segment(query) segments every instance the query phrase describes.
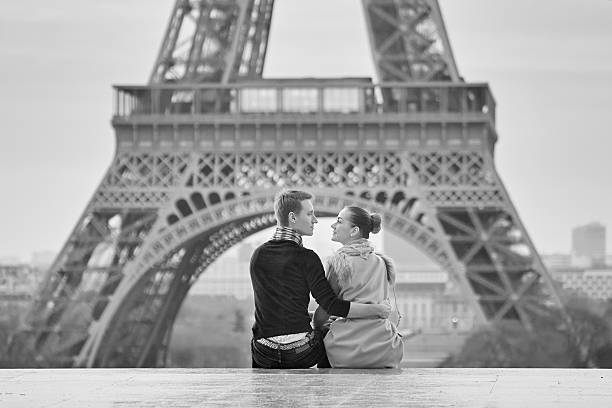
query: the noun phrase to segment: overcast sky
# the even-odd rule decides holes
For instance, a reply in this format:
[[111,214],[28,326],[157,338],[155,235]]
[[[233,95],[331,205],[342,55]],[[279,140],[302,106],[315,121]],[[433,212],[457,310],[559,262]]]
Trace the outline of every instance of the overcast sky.
[[[0,137],[0,258],[15,257],[28,261],[33,250],[59,251],[113,158],[115,136],[111,127],[112,84],[144,84],[148,80],[174,0],[25,0],[0,2],[0,111],[2,126]],[[496,161],[498,170],[539,252],[570,252],[570,228],[596,220],[612,228],[612,159],[612,0],[439,0],[460,72],[467,81],[489,81],[498,105]],[[276,0],[266,71],[266,76],[336,76],[371,75],[373,69],[359,0]]]

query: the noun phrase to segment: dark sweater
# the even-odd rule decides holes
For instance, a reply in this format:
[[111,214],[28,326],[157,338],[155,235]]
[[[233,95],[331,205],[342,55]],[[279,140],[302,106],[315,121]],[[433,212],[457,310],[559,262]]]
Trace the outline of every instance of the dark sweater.
[[266,242],[255,250],[251,259],[250,272],[254,292],[255,312],[255,322],[253,326],[253,335],[254,339],[311,331],[310,318],[308,313],[309,295],[311,293],[319,305],[329,314],[344,317],[348,314],[350,307],[350,302],[338,299],[325,277],[323,266],[318,256],[314,251],[300,246],[295,242],[287,240]]

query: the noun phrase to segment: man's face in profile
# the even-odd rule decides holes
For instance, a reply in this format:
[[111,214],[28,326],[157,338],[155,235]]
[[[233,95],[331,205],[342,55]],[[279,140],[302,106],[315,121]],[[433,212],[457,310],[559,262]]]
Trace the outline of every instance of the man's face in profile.
[[314,224],[318,222],[318,221],[314,213],[314,209],[311,200],[302,200],[301,203],[301,209],[298,214],[294,214],[295,216],[295,221],[291,227],[295,230],[301,235],[312,236],[314,231]]

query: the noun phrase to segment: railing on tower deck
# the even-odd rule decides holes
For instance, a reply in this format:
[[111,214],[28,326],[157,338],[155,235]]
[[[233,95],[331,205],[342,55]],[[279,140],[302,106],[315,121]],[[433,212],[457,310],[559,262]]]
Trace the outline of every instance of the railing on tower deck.
[[484,114],[495,123],[495,102],[487,84],[475,84],[435,82],[408,84],[404,83],[384,83],[380,84],[364,83],[302,81],[290,82],[264,81],[254,83],[218,84],[175,84],[144,86],[115,86],[115,117],[129,117],[135,115],[259,114],[342,114],[373,113],[431,113]]

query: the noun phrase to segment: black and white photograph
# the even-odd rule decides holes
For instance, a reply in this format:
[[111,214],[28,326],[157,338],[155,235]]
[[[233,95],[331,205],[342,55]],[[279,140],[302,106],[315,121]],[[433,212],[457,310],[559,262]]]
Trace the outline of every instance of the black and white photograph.
[[0,192],[0,407],[8,407],[393,407],[612,407],[612,366],[612,244],[606,233],[612,222],[612,0],[45,0],[4,1],[0,5]]

